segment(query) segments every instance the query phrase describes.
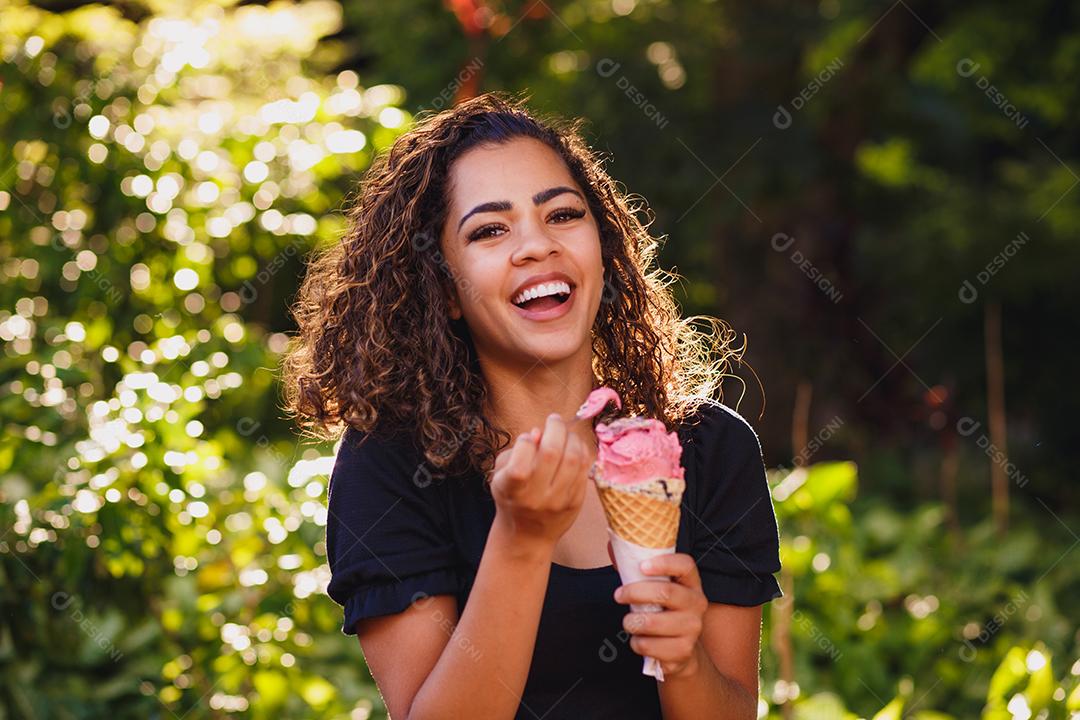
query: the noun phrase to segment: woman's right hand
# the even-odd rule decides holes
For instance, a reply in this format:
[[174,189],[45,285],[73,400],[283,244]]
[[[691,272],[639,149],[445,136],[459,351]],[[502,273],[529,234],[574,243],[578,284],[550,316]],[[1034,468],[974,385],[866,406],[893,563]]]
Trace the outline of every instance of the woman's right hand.
[[496,457],[490,488],[497,507],[495,522],[502,524],[516,542],[550,549],[572,525],[583,503],[587,487],[588,451],[583,441],[568,429],[567,425],[558,414],[552,414],[547,418],[542,434],[538,427],[520,436]]

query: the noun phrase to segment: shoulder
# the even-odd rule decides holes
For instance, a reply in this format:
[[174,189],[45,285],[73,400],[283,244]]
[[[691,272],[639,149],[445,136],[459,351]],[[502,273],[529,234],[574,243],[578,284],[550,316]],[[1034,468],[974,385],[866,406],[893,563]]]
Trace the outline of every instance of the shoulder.
[[340,442],[330,479],[327,501],[327,535],[331,564],[358,543],[357,538],[364,538],[363,548],[379,557],[399,550],[405,536],[416,538],[426,534],[441,543],[449,531],[445,493],[424,474],[425,465],[418,461],[419,454],[410,442],[399,437],[367,434],[357,431],[346,431]]
[[330,478],[329,491],[332,500],[335,494],[350,494],[360,490],[398,494],[417,486],[417,479],[425,476],[422,455],[408,436],[401,433],[387,435],[368,433],[348,427],[339,441]]
[[349,429],[340,439],[330,480],[326,524],[326,548],[331,577],[325,592],[344,608],[343,632],[354,635],[357,621],[367,617],[397,613],[408,607],[419,595],[454,594],[458,589],[457,565],[459,561],[445,493],[425,475],[421,452],[405,437],[369,434]]
[[687,501],[683,507],[688,510],[689,550],[697,563],[706,595],[711,602],[747,606],[758,605],[782,595],[773,574],[780,569],[778,528],[758,435],[748,421],[736,411],[718,402],[708,400],[694,410],[686,425],[686,447],[683,460],[687,475]]
[[735,410],[717,401],[709,399],[704,401],[689,414],[683,424],[683,430],[686,441],[695,455],[714,458],[745,459],[755,457],[763,461],[763,451],[759,436],[748,420]]
[[748,421],[737,411],[714,400],[707,400],[693,410],[684,426],[685,430],[683,463],[693,486],[689,489],[693,502],[702,509],[709,501],[725,501],[733,506],[735,497],[759,499],[769,494],[762,446],[757,433]]
[[432,487],[431,474],[421,452],[406,434],[372,434],[350,428],[341,436],[327,490],[327,501],[331,512],[343,518],[358,514],[380,513],[382,508],[401,503],[417,507],[433,508],[441,498],[441,492]]
[[412,441],[406,433],[402,432],[385,433],[367,432],[348,426],[340,439],[339,455],[342,451],[351,456],[363,458],[372,458],[395,457],[403,455],[412,455],[415,451]]

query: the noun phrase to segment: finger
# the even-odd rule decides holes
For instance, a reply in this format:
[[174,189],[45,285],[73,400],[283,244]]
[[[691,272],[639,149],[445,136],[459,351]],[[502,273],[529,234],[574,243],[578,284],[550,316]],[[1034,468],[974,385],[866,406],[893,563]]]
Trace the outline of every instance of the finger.
[[542,435],[535,459],[536,475],[540,485],[545,488],[549,487],[556,476],[556,472],[566,443],[567,436],[565,424],[558,414],[552,413],[546,420]]
[[511,485],[518,486],[523,486],[530,477],[536,452],[536,445],[530,433],[524,433],[518,437],[511,451],[509,459],[504,470],[504,474]]
[[498,472],[506,465],[510,458],[513,448],[517,441],[505,448],[496,456],[493,472]]
[[577,435],[568,433],[559,464],[552,482],[552,492],[554,496],[566,498],[569,503],[580,505],[584,498],[584,492],[586,485],[586,480],[584,469],[586,458],[586,452],[584,444]]
[[631,612],[626,614],[623,619],[623,628],[632,635],[664,637],[699,636],[703,627],[701,616],[689,611],[662,611],[658,612]]
[[650,576],[669,576],[676,582],[687,587],[696,588],[701,588],[701,581],[697,565],[693,557],[685,553],[674,553],[655,557],[642,562],[640,567],[643,574]]
[[632,650],[640,655],[652,657],[659,661],[673,663],[685,662],[693,653],[696,638],[682,637],[677,638],[632,636],[629,643]]
[[619,588],[615,600],[621,604],[657,604],[669,610],[681,610],[694,608],[701,596],[700,590],[696,592],[682,585],[666,581],[658,581],[644,580],[626,584]]

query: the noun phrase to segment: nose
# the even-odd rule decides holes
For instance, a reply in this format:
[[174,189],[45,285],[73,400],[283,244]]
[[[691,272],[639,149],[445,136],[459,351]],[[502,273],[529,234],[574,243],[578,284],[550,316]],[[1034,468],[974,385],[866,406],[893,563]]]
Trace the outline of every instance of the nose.
[[511,257],[512,262],[517,265],[529,260],[542,261],[550,255],[559,253],[560,248],[559,242],[549,233],[545,224],[527,223],[519,226],[518,243]]

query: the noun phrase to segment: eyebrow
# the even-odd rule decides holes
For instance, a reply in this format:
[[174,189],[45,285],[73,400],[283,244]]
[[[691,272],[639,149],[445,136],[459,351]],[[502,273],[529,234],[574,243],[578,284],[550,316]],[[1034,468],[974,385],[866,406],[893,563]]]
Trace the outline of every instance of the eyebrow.
[[[506,200],[483,203],[476,206],[464,215],[459,222],[458,231],[467,219],[474,214],[485,212],[493,212],[508,211],[513,208],[513,204]],[[556,186],[536,193],[532,198],[533,205],[538,206],[563,193],[570,193],[575,195],[583,201],[585,200],[581,193],[567,186]]]

